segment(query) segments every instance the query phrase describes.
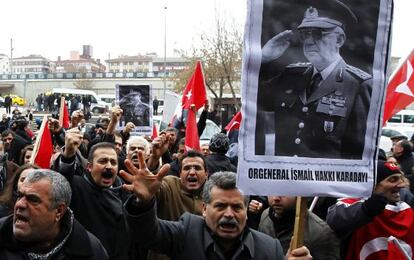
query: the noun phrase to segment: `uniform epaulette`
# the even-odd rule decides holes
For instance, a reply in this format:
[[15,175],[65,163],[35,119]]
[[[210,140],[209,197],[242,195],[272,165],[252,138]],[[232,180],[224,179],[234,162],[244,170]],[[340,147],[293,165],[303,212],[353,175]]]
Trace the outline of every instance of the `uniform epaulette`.
[[298,63],[290,64],[285,67],[287,68],[306,68],[311,66],[312,64],[308,62],[300,62]]
[[364,81],[372,78],[372,76],[364,71],[360,69],[347,64],[346,67],[347,71],[348,71],[355,75]]

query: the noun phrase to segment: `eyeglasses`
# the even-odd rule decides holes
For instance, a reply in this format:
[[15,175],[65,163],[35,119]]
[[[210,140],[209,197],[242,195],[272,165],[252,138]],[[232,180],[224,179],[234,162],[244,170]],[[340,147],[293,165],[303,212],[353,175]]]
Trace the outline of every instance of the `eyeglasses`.
[[309,37],[311,36],[314,40],[321,40],[324,36],[335,33],[337,34],[337,32],[332,32],[334,31],[329,32],[318,29],[304,29],[306,30],[301,30],[299,31],[300,39],[303,41]]

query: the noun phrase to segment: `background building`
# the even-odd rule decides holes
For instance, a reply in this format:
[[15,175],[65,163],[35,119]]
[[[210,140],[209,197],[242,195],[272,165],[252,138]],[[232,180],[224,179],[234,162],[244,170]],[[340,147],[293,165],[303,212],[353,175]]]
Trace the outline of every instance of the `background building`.
[[12,63],[12,73],[15,74],[30,74],[49,73],[54,72],[55,65],[53,62],[46,58],[40,55],[31,55],[17,58],[13,58]]
[[[129,56],[123,55],[117,58],[111,59],[106,60],[108,68],[107,72],[145,72],[149,73],[152,77],[164,77],[164,58],[158,58],[155,53],[150,53],[145,55]],[[189,68],[190,62],[183,58],[179,57],[172,57],[170,58],[166,58],[166,70],[167,76],[173,76],[176,72],[184,70]]]
[[10,67],[9,58],[8,56],[4,54],[0,54],[0,74],[9,74],[10,72]]

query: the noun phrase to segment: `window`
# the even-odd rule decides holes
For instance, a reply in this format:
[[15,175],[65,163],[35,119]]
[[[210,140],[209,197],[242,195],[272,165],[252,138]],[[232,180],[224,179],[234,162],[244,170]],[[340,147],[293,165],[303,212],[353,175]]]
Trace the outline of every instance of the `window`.
[[403,123],[414,123],[414,115],[404,115],[403,118]]
[[394,123],[400,123],[401,121],[401,115],[397,115],[397,114],[395,115],[391,118],[387,121],[389,122]]

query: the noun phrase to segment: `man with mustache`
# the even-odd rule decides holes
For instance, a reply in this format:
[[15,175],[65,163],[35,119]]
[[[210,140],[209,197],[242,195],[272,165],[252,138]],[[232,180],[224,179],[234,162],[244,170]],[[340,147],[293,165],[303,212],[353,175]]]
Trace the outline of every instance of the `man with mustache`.
[[[289,247],[293,233],[296,210],[296,197],[292,196],[268,196],[269,207],[262,214],[258,230],[275,238],[279,239],[280,242],[285,253],[289,248]],[[326,223],[317,216],[308,210],[306,214],[304,233],[304,244],[312,253],[313,259],[324,260],[331,260],[340,259],[340,242],[334,233]]]
[[31,171],[18,188],[18,193],[13,215],[0,219],[0,258],[5,260],[34,259],[75,259],[80,260],[84,259],[93,260],[108,259],[107,253],[99,240],[85,229],[74,217],[72,212],[69,207],[72,193],[70,186],[66,179],[59,173],[49,170],[40,169]]
[[[262,260],[271,259],[284,259],[283,251],[278,241],[264,234],[250,229],[246,227],[247,206],[248,200],[236,186],[236,174],[229,172],[222,172],[214,174],[206,183],[203,190],[203,217],[185,213],[181,216],[179,221],[167,221],[157,218],[155,210],[156,194],[162,184],[162,180],[168,171],[168,167],[163,167],[157,175],[153,175],[146,168],[142,153],[140,153],[140,169],[134,167],[130,161],[125,161],[129,174],[121,170],[120,174],[132,184],[122,186],[127,190],[134,193],[124,206],[126,212],[129,225],[139,241],[150,248],[167,255],[174,259],[241,259],[258,259]],[[288,259],[311,259],[310,252],[303,246],[288,253]]]
[[117,175],[118,171],[118,157],[115,147],[112,143],[102,142],[93,146],[89,152],[88,161],[86,168],[80,175],[75,175],[76,169],[81,166],[76,163],[75,155],[81,143],[83,134],[76,127],[67,131],[65,137],[65,145],[61,156],[57,158],[54,167],[57,170],[68,179],[73,191],[73,195],[70,206],[74,213],[75,218],[87,229],[101,240],[108,253],[110,259],[130,259],[132,252],[131,236],[126,224],[122,209],[122,205],[127,196],[126,192],[120,188],[122,181]]
[[[357,18],[350,8],[338,0],[327,0],[325,1],[312,1],[312,5],[305,10],[304,18],[295,31],[289,30],[283,31],[272,38],[262,47],[262,61],[261,74],[264,78],[267,71],[274,78],[268,79],[262,78],[258,92],[258,102],[256,136],[256,154],[321,158],[361,159],[364,150],[367,119],[370,103],[372,87],[372,76],[360,69],[347,64],[340,54],[340,49],[345,43],[346,37],[345,30],[357,23]],[[286,67],[276,76],[270,70],[271,65],[284,54],[292,42],[300,40],[302,44],[303,54],[309,62],[292,64]],[[274,115],[274,123],[270,123],[266,118]]]

